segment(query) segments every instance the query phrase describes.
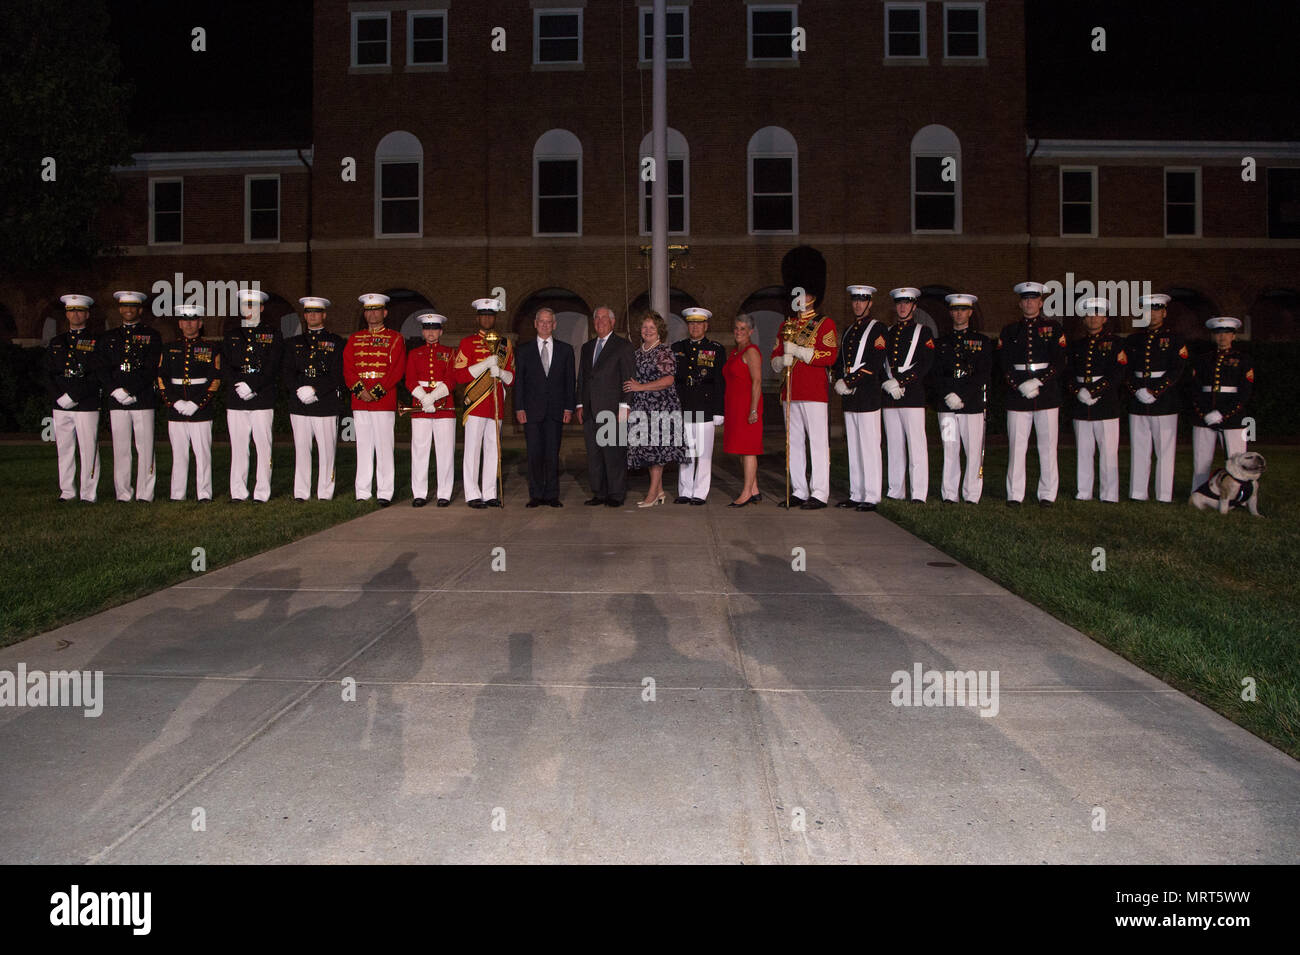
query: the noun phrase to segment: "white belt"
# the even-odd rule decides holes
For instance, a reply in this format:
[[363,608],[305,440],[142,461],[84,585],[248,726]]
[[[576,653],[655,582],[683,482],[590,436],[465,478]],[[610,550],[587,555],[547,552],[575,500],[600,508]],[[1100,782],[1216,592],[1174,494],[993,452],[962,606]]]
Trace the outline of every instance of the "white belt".
[[1105,376],[1093,376],[1089,377],[1085,376],[1076,376],[1076,382],[1081,383],[1089,384],[1105,380]]
[[[1217,388],[1218,393],[1234,394],[1238,392],[1238,387],[1234,386],[1226,386]],[[1202,386],[1202,391],[1208,393],[1216,390],[1213,386]]]
[[1150,372],[1134,371],[1133,374],[1136,377],[1159,378],[1165,376],[1166,371],[1151,371]]
[[1050,367],[1050,363],[1043,362],[1045,363],[1019,364],[1013,365],[1013,369],[1021,371],[1039,371],[1044,370]]
[[173,378],[170,380],[172,385],[180,385],[191,384],[196,385],[209,383],[209,379],[205,378],[191,378],[187,379],[179,378]]

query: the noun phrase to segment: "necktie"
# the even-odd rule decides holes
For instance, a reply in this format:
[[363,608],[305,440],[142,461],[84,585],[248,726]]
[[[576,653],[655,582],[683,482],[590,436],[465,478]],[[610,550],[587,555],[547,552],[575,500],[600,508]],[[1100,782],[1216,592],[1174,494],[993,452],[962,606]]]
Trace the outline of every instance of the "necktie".
[[598,362],[599,357],[604,344],[604,339],[598,339],[594,350],[593,365]]
[[542,362],[544,373],[549,376],[550,361],[549,350],[549,339],[543,341],[542,346]]

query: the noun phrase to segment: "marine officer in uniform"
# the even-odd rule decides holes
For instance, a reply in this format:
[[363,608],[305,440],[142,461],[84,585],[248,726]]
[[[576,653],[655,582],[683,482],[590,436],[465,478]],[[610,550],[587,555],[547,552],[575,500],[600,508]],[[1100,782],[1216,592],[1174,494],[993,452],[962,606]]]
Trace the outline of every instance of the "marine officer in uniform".
[[1059,486],[1059,471],[1057,457],[1061,379],[1066,373],[1067,343],[1061,324],[1042,315],[1044,285],[1034,282],[1022,282],[1013,288],[1020,298],[1021,320],[1007,325],[1002,329],[998,342],[1002,376],[1006,388],[1007,426],[1009,449],[1007,480],[1007,505],[1020,506],[1025,494],[1027,448],[1031,430],[1036,432],[1040,471],[1037,495],[1040,506],[1051,506],[1055,501]]
[[356,443],[356,465],[355,492],[357,500],[369,500],[373,493],[381,507],[390,506],[395,487],[394,441],[398,385],[403,379],[406,360],[406,346],[402,335],[385,327],[389,297],[379,293],[366,293],[360,296],[366,327],[351,334],[344,348],[344,386],[350,392]]
[[[473,508],[501,507],[496,484],[499,459],[499,440],[501,421],[505,413],[505,387],[513,383],[514,373],[513,349],[508,338],[492,332],[501,303],[491,297],[473,301],[479,325],[478,333],[460,340],[454,364],[457,383],[465,384],[463,421],[465,430],[462,478],[468,505]],[[485,497],[484,487],[491,483],[491,494]],[[489,341],[489,333],[495,334],[495,342]]]
[[155,487],[154,453],[156,396],[153,389],[163,342],[158,331],[140,321],[146,295],[140,292],[120,291],[114,293],[123,324],[106,332],[97,339],[95,361],[100,373],[110,419],[114,457],[114,484],[117,501],[132,501],[133,487],[131,465],[133,439],[136,453],[135,501],[152,501]]
[[222,356],[226,388],[225,397],[227,422],[231,451],[229,489],[231,501],[248,501],[249,449],[250,436],[257,456],[253,501],[262,503],[269,499],[271,490],[271,469],[272,431],[277,381],[282,361],[283,341],[280,330],[262,322],[263,307],[269,296],[258,289],[241,289],[238,293],[240,320],[237,327],[230,328],[223,337]]
[[[101,394],[95,361],[96,335],[88,330],[89,308],[94,302],[88,295],[68,294],[59,298],[65,307],[69,330],[52,338],[45,354],[45,387],[54,406],[52,416],[57,455],[60,501],[74,500],[79,496],[85,502],[95,502],[99,480],[98,430]],[[76,479],[78,451],[81,465],[80,488]]]
[[677,504],[704,505],[711,486],[711,466],[716,427],[723,423],[724,387],[722,368],[726,360],[726,351],[723,345],[705,337],[712,314],[708,309],[693,307],[684,309],[681,314],[687,324],[688,337],[672,344],[671,348],[676,358],[675,386],[684,419],[684,432],[688,449],[688,459],[679,465]]
[[204,310],[197,304],[178,305],[176,312],[181,337],[164,345],[157,376],[158,391],[167,414],[168,432],[172,450],[171,500],[184,500],[187,494],[189,459],[192,452],[195,463],[196,495],[199,501],[211,501],[213,493],[211,455],[215,400],[221,386],[221,350],[218,344],[202,338]]
[[[953,324],[953,330],[936,340],[933,387],[944,454],[941,494],[943,501],[977,503],[981,497],[987,394],[991,379],[995,347],[991,339],[969,327],[977,296],[956,292],[945,297]],[[965,471],[963,476],[961,456],[965,452]]]
[[320,297],[306,297],[298,299],[306,330],[285,341],[283,375],[288,394],[287,401],[295,447],[294,498],[307,501],[311,495],[312,447],[314,440],[318,455],[317,498],[323,500],[333,499],[335,490],[335,460],[340,415],[344,407],[343,390],[343,352],[346,342],[341,336],[326,330],[325,324],[331,301]]
[[928,495],[928,451],[925,427],[925,382],[933,362],[935,343],[929,328],[915,321],[915,309],[922,292],[914,287],[902,287],[890,291],[898,321],[886,331],[884,379],[880,386],[887,397],[883,401],[883,420],[888,449],[888,497],[901,501],[907,497],[906,481],[910,483],[911,499],[923,503]]
[[887,325],[870,318],[872,298],[877,288],[867,285],[851,285],[847,287],[850,298],[853,321],[844,332],[832,371],[835,392],[841,397],[849,459],[850,489],[849,498],[836,504],[837,508],[852,508],[863,512],[876,510],[882,491],[881,432],[881,407],[883,396],[880,386],[883,375]]
[[1076,500],[1092,499],[1094,479],[1094,453],[1099,457],[1100,486],[1099,497],[1102,502],[1117,502],[1119,498],[1118,448],[1119,440],[1120,393],[1128,361],[1122,341],[1117,335],[1104,331],[1110,305],[1106,298],[1094,297],[1079,303],[1087,334],[1069,345],[1067,382],[1072,401],[1071,407],[1076,443],[1077,462],[1076,469],[1077,487]]
[[1156,461],[1155,496],[1159,502],[1172,502],[1178,418],[1181,403],[1177,386],[1189,356],[1181,336],[1163,326],[1170,297],[1161,293],[1142,297],[1139,301],[1149,319],[1148,326],[1130,335],[1125,342],[1124,349],[1130,363],[1125,388],[1128,408],[1131,452],[1130,499],[1147,501],[1153,449]]
[[[789,440],[791,496],[788,506],[806,509],[826,508],[829,496],[828,371],[838,353],[837,329],[832,319],[818,312],[816,295],[805,293],[800,311],[794,317],[790,340],[778,336],[771,357],[771,365],[779,374],[788,369],[783,382],[780,398],[786,409]],[[811,463],[811,483],[809,479],[809,459]],[[783,499],[777,506],[786,507]]]
[[1255,379],[1253,363],[1249,355],[1233,347],[1236,332],[1243,325],[1238,318],[1221,316],[1209,319],[1206,324],[1214,339],[1215,350],[1198,357],[1192,364],[1192,399],[1194,414],[1192,423],[1193,473],[1191,488],[1193,492],[1207,482],[1211,472],[1216,447],[1222,435],[1226,458],[1246,450],[1246,433],[1243,421],[1244,410],[1251,396]]
[[447,319],[434,311],[425,311],[413,317],[420,325],[424,343],[407,354],[405,384],[415,403],[411,418],[411,483],[414,507],[426,506],[428,498],[430,451],[434,452],[437,477],[437,507],[449,506],[454,486],[455,414],[453,394],[455,350],[439,342]]

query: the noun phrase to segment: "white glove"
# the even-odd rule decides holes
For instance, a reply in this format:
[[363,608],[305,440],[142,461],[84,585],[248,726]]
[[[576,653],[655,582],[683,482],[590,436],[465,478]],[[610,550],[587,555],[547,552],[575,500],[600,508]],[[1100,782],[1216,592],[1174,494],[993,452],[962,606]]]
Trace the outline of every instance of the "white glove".
[[319,400],[314,387],[309,385],[299,386],[296,392],[299,401],[305,404],[312,404]]
[[198,409],[198,405],[194,402],[184,399],[174,403],[173,406],[177,412],[187,417],[194,415]]
[[797,358],[793,351],[793,346],[787,343],[785,351],[781,357],[782,368],[790,368],[795,362]]
[[133,396],[126,392],[124,388],[118,387],[111,392],[111,396],[121,404],[131,404],[134,400]]
[[1036,398],[1042,383],[1036,378],[1032,378],[1020,383],[1018,389],[1022,395],[1031,399]]
[[814,350],[812,346],[790,345],[787,347],[795,352],[796,358],[810,364],[814,358]]
[[951,392],[944,396],[944,400],[949,409],[955,411],[964,408],[964,401],[955,392]]
[[1135,393],[1138,400],[1145,404],[1150,404],[1155,403],[1156,399],[1146,387],[1140,389]]
[[501,378],[501,370],[497,365],[493,364],[487,366],[488,372],[492,378]]
[[1211,426],[1217,425],[1223,421],[1223,416],[1218,410],[1213,410],[1204,416],[1204,421],[1206,425]]
[[494,356],[488,356],[490,357],[470,366],[468,370],[472,377],[478,378],[485,370],[491,367],[495,367],[497,363]]
[[783,356],[773,356],[770,362],[772,368],[774,372],[780,373],[785,365]]
[[713,415],[712,418],[712,424],[716,427],[720,427],[724,425],[724,420],[725,420],[723,415]]
[[1084,402],[1087,406],[1091,406],[1096,404],[1099,400],[1099,398],[1093,397],[1090,396],[1088,401]]
[[903,395],[904,391],[903,387],[898,383],[896,379],[890,378],[882,382],[882,389],[887,392],[890,396],[896,400],[900,399]]
[[499,355],[493,354],[484,358],[480,364],[495,366],[499,367]]
[[420,401],[420,405],[423,411],[427,413],[433,413],[436,409],[436,401],[430,397],[426,397]]
[[449,387],[444,382],[436,382],[430,395],[431,400],[435,402],[443,398],[447,397],[450,393]]
[[1078,398],[1083,404],[1091,406],[1094,402],[1094,401],[1089,390],[1085,387],[1081,387],[1078,392]]
[[250,386],[245,381],[235,382],[234,389],[239,398],[246,401],[252,398],[254,393]]
[[411,390],[412,398],[418,403],[423,404],[425,400],[429,395],[428,391],[423,387],[418,385]]
[[850,394],[852,390],[847,385],[843,378],[835,380],[834,389],[836,393],[842,396]]
[[500,372],[499,376],[502,382],[507,386],[511,385],[514,377],[514,373],[507,369],[500,369]]
[[75,406],[76,403],[69,394],[64,393],[56,400],[56,404],[63,410],[67,410]]

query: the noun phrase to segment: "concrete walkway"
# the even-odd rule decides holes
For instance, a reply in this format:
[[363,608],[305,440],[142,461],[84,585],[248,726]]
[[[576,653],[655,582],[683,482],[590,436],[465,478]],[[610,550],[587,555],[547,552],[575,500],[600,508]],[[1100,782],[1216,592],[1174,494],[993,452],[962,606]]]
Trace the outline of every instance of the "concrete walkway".
[[[1294,862],[1300,855],[1300,764],[876,515],[725,508],[737,482],[720,475],[707,508],[668,505],[645,511],[582,507],[583,490],[566,479],[565,509],[525,509],[517,491],[504,511],[393,507],[1,651],[0,670],[103,670],[105,704],[98,719],[65,708],[0,708],[0,862],[1118,862]],[[998,713],[984,718],[975,706],[893,706],[891,674],[922,669],[998,671]],[[791,569],[795,547],[806,554],[806,570]]]

